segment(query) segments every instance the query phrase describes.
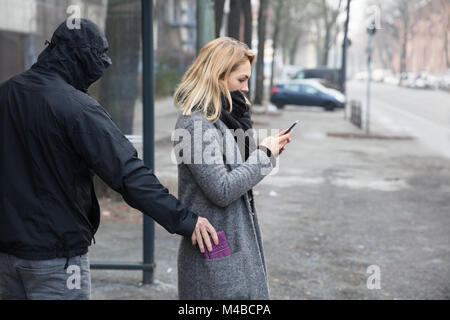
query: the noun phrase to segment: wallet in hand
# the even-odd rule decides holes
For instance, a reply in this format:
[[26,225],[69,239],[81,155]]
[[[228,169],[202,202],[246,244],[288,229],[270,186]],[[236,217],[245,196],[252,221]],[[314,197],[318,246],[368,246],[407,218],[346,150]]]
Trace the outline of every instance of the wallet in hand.
[[219,245],[215,245],[211,237],[210,236],[213,249],[211,252],[206,249],[205,250],[204,255],[206,259],[211,260],[228,257],[231,256],[232,253],[225,235],[224,231],[218,231],[217,233],[219,241]]

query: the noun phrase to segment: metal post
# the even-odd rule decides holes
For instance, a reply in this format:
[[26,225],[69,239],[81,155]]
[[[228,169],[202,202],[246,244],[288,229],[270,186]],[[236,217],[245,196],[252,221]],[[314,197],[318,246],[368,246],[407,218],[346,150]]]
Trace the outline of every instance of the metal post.
[[371,82],[372,74],[371,65],[372,55],[373,51],[372,44],[373,37],[376,32],[376,29],[375,22],[372,22],[370,26],[369,26],[367,30],[369,35],[368,42],[368,46],[367,50],[368,56],[368,66],[367,73],[368,71],[367,80],[367,102],[366,107],[367,105],[366,112],[366,134],[369,135],[370,133],[370,113],[371,91]]
[[215,38],[215,31],[214,0],[197,0],[197,43],[196,45],[197,53],[209,42]]
[[[141,22],[143,55],[142,53],[143,71],[143,112],[144,132],[143,136],[144,158],[144,162],[150,169],[154,170],[154,73],[153,64],[154,60],[153,33],[153,0],[142,0],[141,4],[142,16]],[[96,262],[91,264],[91,269],[104,270],[143,270],[143,284],[153,284],[153,272],[155,267],[154,258],[154,220],[144,215],[143,228],[143,263],[128,263],[118,262],[108,263]],[[133,135],[128,137],[132,139]]]
[[[150,169],[154,170],[154,64],[153,29],[153,0],[142,0],[142,41],[143,53],[142,57],[143,67],[143,132],[144,162]],[[144,215],[143,222],[143,260],[144,265],[154,265],[154,221],[149,217]],[[143,269],[143,284],[149,284],[153,283],[153,268]]]
[[[366,111],[366,134],[369,135],[370,133],[370,110],[371,90],[370,92],[371,86],[371,53],[369,53],[368,59],[367,72],[367,90]],[[369,36],[369,40],[368,51],[370,52],[371,49],[372,36],[370,34]]]
[[341,65],[340,78],[341,90],[344,95],[346,99],[346,105],[344,109],[344,118],[348,117],[347,116],[347,98],[346,85],[347,71],[346,73],[347,65],[347,51],[350,44],[350,42],[348,38],[348,31],[350,16],[350,8],[351,0],[348,0],[347,3],[346,16],[346,20],[344,30],[344,38],[342,46],[342,61]]

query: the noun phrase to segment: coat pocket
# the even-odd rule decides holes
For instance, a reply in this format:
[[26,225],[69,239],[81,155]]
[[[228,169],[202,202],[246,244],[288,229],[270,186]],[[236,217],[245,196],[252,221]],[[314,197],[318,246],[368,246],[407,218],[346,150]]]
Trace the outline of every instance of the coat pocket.
[[203,279],[200,290],[204,299],[223,300],[245,300],[250,299],[250,294],[245,275],[246,274],[242,251],[239,251],[228,257],[210,260],[204,260],[204,271]]

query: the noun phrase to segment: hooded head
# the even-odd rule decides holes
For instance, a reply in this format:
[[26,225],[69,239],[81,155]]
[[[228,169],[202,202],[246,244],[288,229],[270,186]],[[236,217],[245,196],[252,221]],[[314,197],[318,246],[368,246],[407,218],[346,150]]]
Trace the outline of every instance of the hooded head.
[[107,54],[108,47],[108,43],[106,38],[97,25],[90,21],[85,19],[80,19],[80,29],[68,29],[66,22],[62,23],[56,30],[53,35],[51,41],[43,52],[39,55],[37,63],[33,66],[57,73],[63,77],[67,82],[77,89],[86,92],[90,85],[99,79],[104,73],[107,67],[111,64],[111,60]]

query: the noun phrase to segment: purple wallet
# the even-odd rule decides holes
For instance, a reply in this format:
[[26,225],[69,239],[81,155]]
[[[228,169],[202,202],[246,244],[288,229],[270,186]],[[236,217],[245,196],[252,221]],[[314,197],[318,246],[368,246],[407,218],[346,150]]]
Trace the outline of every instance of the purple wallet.
[[232,253],[225,235],[224,231],[218,231],[217,233],[219,241],[219,245],[215,245],[211,237],[210,236],[213,249],[210,253],[205,245],[205,250],[204,255],[206,259],[210,260],[228,257],[231,256]]

